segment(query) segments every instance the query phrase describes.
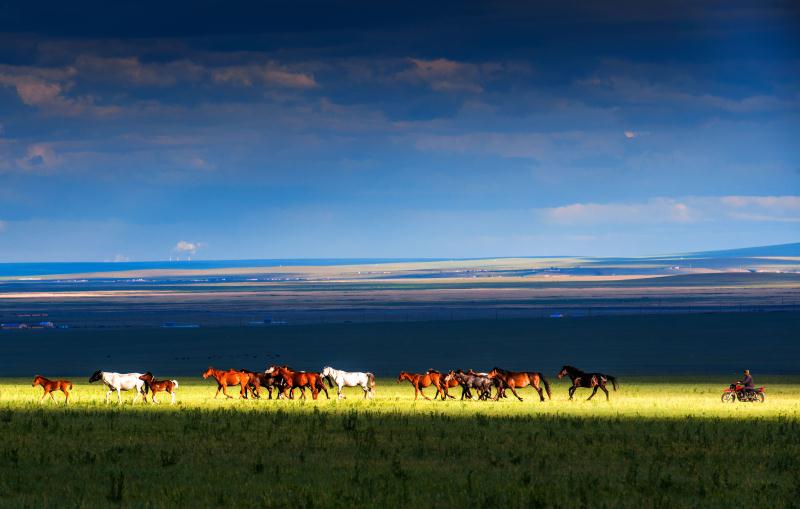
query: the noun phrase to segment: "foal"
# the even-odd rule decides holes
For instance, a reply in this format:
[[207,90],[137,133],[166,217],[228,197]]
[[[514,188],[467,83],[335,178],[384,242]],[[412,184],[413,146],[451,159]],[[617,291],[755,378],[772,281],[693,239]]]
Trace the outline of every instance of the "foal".
[[50,380],[40,375],[36,375],[32,383],[32,387],[39,385],[43,386],[44,392],[40,401],[41,403],[48,394],[54,402],[55,400],[53,394],[54,391],[60,390],[65,396],[65,404],[68,404],[69,398],[69,391],[73,386],[72,382],[65,380]]
[[171,404],[175,404],[175,397],[174,390],[178,388],[178,380],[157,380],[149,371],[139,377],[140,380],[144,381],[146,386],[152,393],[152,403],[157,403],[156,398],[157,392],[166,391],[171,395]]

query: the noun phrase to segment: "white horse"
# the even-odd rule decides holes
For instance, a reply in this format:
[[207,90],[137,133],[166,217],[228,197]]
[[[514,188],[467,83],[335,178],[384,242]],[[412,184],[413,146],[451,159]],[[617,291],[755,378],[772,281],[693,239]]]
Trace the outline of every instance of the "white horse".
[[345,397],[342,393],[342,387],[350,387],[361,386],[364,391],[365,398],[374,396],[375,390],[375,378],[373,374],[368,372],[347,372],[327,366],[321,371],[321,376],[328,379],[332,387],[334,383],[337,387],[339,400]]
[[135,403],[138,394],[145,401],[146,388],[145,382],[139,378],[143,373],[128,373],[124,374],[113,372],[106,372],[98,370],[93,374],[89,380],[90,383],[102,380],[103,383],[108,389],[105,400],[107,404],[112,391],[116,391],[118,396],[118,403],[121,403],[121,391],[135,390],[133,401]]

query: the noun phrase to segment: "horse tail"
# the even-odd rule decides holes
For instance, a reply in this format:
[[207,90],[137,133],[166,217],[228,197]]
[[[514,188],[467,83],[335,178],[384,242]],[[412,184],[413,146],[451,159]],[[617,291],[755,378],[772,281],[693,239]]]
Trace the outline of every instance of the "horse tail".
[[69,383],[69,389],[72,390],[73,388],[73,384],[71,381],[67,383]]
[[617,391],[618,386],[617,382],[616,377],[608,375],[606,375],[606,378],[610,381],[611,381],[614,391]]
[[544,388],[548,396],[548,399],[552,399],[551,394],[551,390],[549,382],[546,379],[542,374],[543,373],[537,373],[544,386]]
[[369,372],[367,372],[368,381],[371,392],[375,393],[375,377],[373,373]]

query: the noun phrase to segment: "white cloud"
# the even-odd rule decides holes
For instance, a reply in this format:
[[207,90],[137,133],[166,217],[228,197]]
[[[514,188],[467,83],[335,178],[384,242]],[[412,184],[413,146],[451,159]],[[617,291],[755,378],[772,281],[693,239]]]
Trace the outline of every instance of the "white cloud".
[[182,253],[188,253],[194,255],[200,249],[205,245],[202,243],[196,242],[192,242],[181,240],[174,246],[173,250]]
[[624,132],[624,136],[628,139],[632,139],[636,137],[637,136],[635,132],[633,131],[627,130],[625,131]]
[[687,223],[701,221],[733,220],[752,221],[800,222],[800,196],[751,196],[691,197],[677,198],[663,197],[653,198],[644,202],[610,203],[576,203],[538,210],[539,217],[545,222],[564,225],[610,223]]
[[779,196],[742,196],[734,195],[720,198],[721,203],[729,209],[729,213],[733,218],[750,221],[796,222],[800,222],[800,196],[789,195]]
[[624,223],[676,222],[681,223],[693,221],[697,219],[694,212],[686,203],[670,198],[655,198],[641,203],[608,203],[604,204],[592,203],[577,203],[540,210],[541,217],[547,222],[559,224],[586,224],[615,222]]
[[112,261],[117,263],[122,262],[129,262],[130,258],[127,256],[120,254],[116,254],[113,259]]

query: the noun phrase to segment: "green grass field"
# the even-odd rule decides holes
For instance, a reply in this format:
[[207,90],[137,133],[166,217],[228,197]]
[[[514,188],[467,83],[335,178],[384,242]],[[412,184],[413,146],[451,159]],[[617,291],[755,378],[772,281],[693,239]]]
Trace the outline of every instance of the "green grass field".
[[103,404],[104,388],[77,382],[71,406],[37,403],[41,388],[32,389],[29,380],[7,379],[0,381],[0,507],[93,507],[119,505],[127,507],[214,506],[253,507],[479,507],[790,507],[800,499],[800,379],[760,377],[758,381],[769,385],[765,404],[722,404],[719,396],[727,380],[625,380],[610,400],[583,401],[589,391],[578,392],[579,401],[566,401],[566,383],[554,382],[554,399],[541,405],[527,388],[524,402],[414,401],[412,387],[381,378],[374,401],[362,401],[358,390],[349,388],[345,401],[259,401],[213,400],[214,383],[182,378],[176,406],[131,405],[129,392],[121,406]]

